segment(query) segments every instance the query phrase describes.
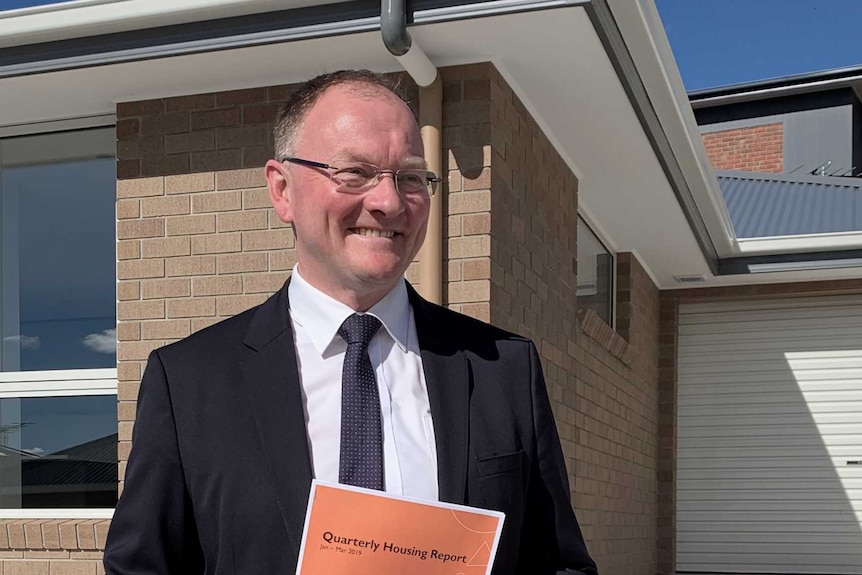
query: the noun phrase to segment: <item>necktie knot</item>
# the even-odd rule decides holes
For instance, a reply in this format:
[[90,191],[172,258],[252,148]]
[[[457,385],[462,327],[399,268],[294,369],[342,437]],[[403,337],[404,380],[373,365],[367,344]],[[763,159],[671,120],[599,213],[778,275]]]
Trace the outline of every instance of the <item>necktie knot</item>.
[[379,319],[369,314],[358,314],[354,313],[345,320],[339,328],[338,333],[349,345],[357,344],[361,344],[363,348],[367,347],[374,336],[382,325]]

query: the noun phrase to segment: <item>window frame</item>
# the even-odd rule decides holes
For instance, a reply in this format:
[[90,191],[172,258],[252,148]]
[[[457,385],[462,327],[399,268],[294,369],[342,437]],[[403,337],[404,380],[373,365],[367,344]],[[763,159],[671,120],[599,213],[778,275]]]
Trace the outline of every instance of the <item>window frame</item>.
[[[578,212],[577,217],[577,226],[584,225],[589,232],[593,235],[601,246],[606,250],[610,257],[611,261],[611,268],[609,292],[609,296],[610,300],[609,304],[610,311],[609,326],[616,331],[617,311],[618,307],[617,296],[618,275],[617,272],[617,251],[607,239],[607,236],[596,222],[594,218],[581,208]],[[580,258],[578,258],[578,276],[580,276]],[[579,287],[576,284],[576,296]],[[599,318],[604,321],[606,318]]]
[[[0,372],[0,399],[19,399],[49,397],[76,397],[118,395],[118,369],[114,368],[97,368]],[[116,128],[116,117],[113,113],[92,116],[36,123],[0,127],[0,140],[22,137],[39,137],[102,128]],[[0,508],[0,519],[111,519],[115,508],[32,508],[22,509]],[[115,317],[117,312],[117,301],[116,296],[114,301]],[[3,158],[0,156],[0,170],[3,169]],[[116,216],[113,224],[116,230]],[[116,247],[116,231],[114,242]]]

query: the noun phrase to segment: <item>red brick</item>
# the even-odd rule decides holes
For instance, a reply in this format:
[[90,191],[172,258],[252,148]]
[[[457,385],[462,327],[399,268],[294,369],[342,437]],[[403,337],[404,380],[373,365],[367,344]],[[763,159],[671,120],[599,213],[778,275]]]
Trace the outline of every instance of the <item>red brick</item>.
[[186,112],[178,112],[176,113],[167,113],[159,115],[142,117],[141,122],[141,132],[142,136],[154,136],[187,132],[190,130],[190,125],[189,114]]
[[266,88],[252,88],[248,89],[236,90],[225,92],[217,93],[217,106],[231,106],[245,104],[261,103],[266,101],[267,97]]
[[274,121],[279,105],[277,102],[270,102],[270,103],[250,105],[243,106],[242,111],[242,124],[248,124],[271,123]]
[[130,138],[139,134],[140,126],[139,118],[118,119],[116,126],[116,135],[119,140]]
[[156,157],[145,158],[141,160],[140,169],[141,175],[146,177],[157,176],[165,176],[188,173],[190,169],[190,161],[189,154],[174,154]]
[[121,180],[136,178],[141,177],[141,162],[137,159],[128,159],[126,160],[118,160],[116,168],[117,178]]
[[223,128],[219,128],[216,132],[216,141],[218,149],[239,148],[249,146],[259,146],[266,143],[267,139],[267,130],[265,126],[241,126],[243,127]]
[[165,153],[164,136],[152,136],[118,141],[117,146],[117,157],[119,160],[130,159],[137,159],[162,155]]
[[242,167],[242,149],[231,149],[229,150],[221,150],[191,153],[190,158],[190,169],[197,172],[206,171],[237,169]]
[[273,86],[267,87],[267,98],[270,102],[279,103],[283,101],[296,89],[297,85],[295,84]]
[[265,145],[263,146],[247,146],[242,149],[242,166],[249,168],[259,168],[265,165],[267,161],[273,157],[273,148],[269,145]]
[[134,116],[139,116],[161,114],[164,110],[163,100],[159,99],[149,100],[133,102],[122,102],[117,104],[116,113],[118,118],[124,118]]
[[215,133],[211,130],[205,131],[197,131],[189,133],[175,134],[164,136],[164,151],[168,154],[214,150],[216,146],[215,141]]
[[240,124],[240,108],[231,108],[211,111],[191,112],[191,126],[192,130],[199,130],[227,126],[236,126]]
[[166,111],[169,112],[211,109],[215,107],[215,94],[197,94],[193,95],[167,98],[164,102]]

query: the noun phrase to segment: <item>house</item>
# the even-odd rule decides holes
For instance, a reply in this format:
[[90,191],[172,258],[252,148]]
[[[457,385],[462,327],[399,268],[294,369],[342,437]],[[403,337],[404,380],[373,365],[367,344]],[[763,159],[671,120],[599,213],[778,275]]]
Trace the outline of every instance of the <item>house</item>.
[[[812,573],[827,553],[833,574],[857,573],[859,518],[835,465],[827,470],[828,446],[813,432],[791,445],[754,435],[749,418],[808,419],[808,431],[836,424],[848,461],[858,423],[832,423],[840,407],[852,408],[858,272],[854,267],[785,265],[855,249],[849,236],[840,244],[791,244],[739,238],[659,19],[652,0],[416,0],[406,11],[406,31],[375,3],[253,0],[78,0],[34,3],[0,14],[0,427],[5,447],[29,454],[68,453],[118,432],[118,475],[121,488],[142,368],[150,351],[258,303],[282,285],[294,262],[293,233],[271,214],[260,167],[272,155],[269,128],[275,109],[294,84],[324,71],[357,66],[400,75],[416,97],[418,116],[432,138],[439,133],[439,170],[446,182],[436,201],[427,243],[407,277],[431,300],[533,338],[538,345],[566,458],[573,499],[588,544],[604,575],[669,575],[675,572],[774,572],[775,552]],[[58,573],[97,572],[112,509],[101,504],[29,509],[22,501],[0,510],[0,561],[6,569]],[[805,412],[820,387],[782,390],[796,411],[750,411],[757,402],[773,405],[755,392],[744,405],[717,399],[741,396],[747,383],[708,371],[729,363],[747,372],[761,344],[786,337],[803,345],[789,349],[774,387],[824,361],[844,366],[845,387],[822,414]],[[758,468],[751,477],[714,478],[740,454],[716,429],[751,438],[753,448],[812,452],[807,486],[768,483],[783,472]],[[705,511],[731,512],[739,506],[755,509],[763,521],[728,533],[717,519],[697,520]],[[823,534],[792,523],[800,512],[821,520],[820,505],[838,511],[846,521]],[[748,503],[751,493],[787,500],[808,494],[807,508],[766,510]],[[0,493],[22,492],[24,473],[0,475]],[[731,381],[730,393],[712,388],[719,379]],[[692,378],[698,368],[710,375],[699,384]],[[754,322],[742,340],[739,322]]]
[[[860,294],[860,158],[860,67],[776,79],[691,93],[691,103],[711,162],[716,172],[737,242],[737,255],[720,263],[719,273],[739,277],[747,272],[751,285],[664,293],[666,308],[676,308],[676,443],[677,570],[686,571],[857,573],[862,565],[862,540],[859,454],[862,449],[862,301]],[[753,285],[760,273],[781,274],[780,284]]]

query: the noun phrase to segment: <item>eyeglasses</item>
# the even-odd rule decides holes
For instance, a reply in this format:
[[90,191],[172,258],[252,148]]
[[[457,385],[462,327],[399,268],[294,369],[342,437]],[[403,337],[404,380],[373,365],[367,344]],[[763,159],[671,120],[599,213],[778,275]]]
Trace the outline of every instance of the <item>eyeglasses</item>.
[[283,157],[281,161],[329,171],[330,179],[336,184],[338,192],[359,194],[369,190],[378,185],[384,175],[391,174],[394,180],[396,189],[401,195],[414,197],[433,196],[441,179],[432,172],[424,169],[404,168],[396,170],[385,170],[371,164],[360,162],[344,162],[333,165],[294,157]]

